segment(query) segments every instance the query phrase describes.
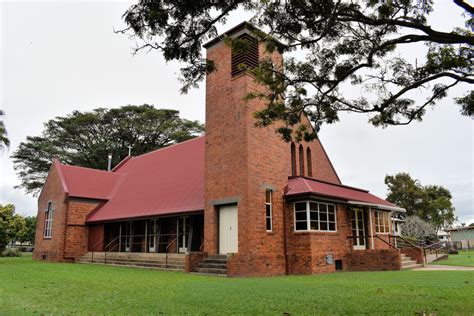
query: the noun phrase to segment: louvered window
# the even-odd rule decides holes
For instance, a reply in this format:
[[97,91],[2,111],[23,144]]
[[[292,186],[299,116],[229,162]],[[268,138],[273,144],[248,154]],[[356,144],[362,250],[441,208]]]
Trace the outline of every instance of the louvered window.
[[247,34],[243,34],[239,39],[247,42],[248,46],[245,51],[234,53],[232,53],[231,64],[231,72],[232,76],[238,75],[244,72],[249,69],[256,67],[258,64],[259,57],[258,42],[255,38]]

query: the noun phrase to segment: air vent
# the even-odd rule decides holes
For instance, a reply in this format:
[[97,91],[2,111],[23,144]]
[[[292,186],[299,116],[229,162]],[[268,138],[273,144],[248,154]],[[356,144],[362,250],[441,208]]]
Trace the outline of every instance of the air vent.
[[232,54],[231,63],[231,72],[232,76],[238,75],[248,70],[257,66],[259,58],[258,41],[253,37],[247,34],[244,34],[238,38],[249,43],[248,49],[246,51]]

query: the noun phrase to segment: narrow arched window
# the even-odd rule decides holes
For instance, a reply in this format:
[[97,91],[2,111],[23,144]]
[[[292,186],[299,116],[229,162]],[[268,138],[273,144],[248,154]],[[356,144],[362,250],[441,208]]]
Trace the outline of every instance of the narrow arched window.
[[299,149],[299,153],[300,175],[303,176],[304,176],[304,152],[303,147],[300,143]]
[[296,176],[297,171],[296,162],[296,150],[294,142],[292,142],[291,145],[291,160],[292,176]]
[[310,177],[312,177],[312,166],[311,151],[309,147],[307,149],[307,175]]

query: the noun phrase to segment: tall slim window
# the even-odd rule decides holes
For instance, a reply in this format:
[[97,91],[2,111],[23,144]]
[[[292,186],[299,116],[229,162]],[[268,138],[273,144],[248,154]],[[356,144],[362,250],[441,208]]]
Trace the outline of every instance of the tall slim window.
[[307,175],[310,177],[312,177],[312,164],[311,151],[309,147],[307,149]]
[[375,212],[375,219],[376,229],[376,233],[388,233],[390,232],[389,228],[390,216],[390,212],[376,211]]
[[48,202],[47,208],[45,212],[45,218],[44,233],[44,237],[47,238],[51,238],[52,234],[53,214],[54,212],[52,202]]
[[300,175],[303,176],[304,176],[304,152],[303,147],[300,143],[299,150],[299,159]]
[[266,210],[266,231],[271,232],[272,230],[272,190],[267,189],[266,192],[266,198],[265,202]]
[[292,142],[291,145],[291,160],[292,176],[296,176],[297,172],[296,161],[296,150],[294,142]]

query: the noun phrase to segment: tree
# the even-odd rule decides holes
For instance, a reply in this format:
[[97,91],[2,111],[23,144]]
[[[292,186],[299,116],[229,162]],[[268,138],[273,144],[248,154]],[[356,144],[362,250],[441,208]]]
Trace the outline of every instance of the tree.
[[[182,92],[186,92],[192,87],[196,87],[206,74],[214,70],[214,63],[202,56],[202,44],[217,35],[217,24],[226,22],[227,16],[237,10],[244,10],[253,14],[252,23],[268,33],[255,29],[255,33],[263,39],[267,39],[267,51],[278,49],[282,52],[300,51],[307,56],[303,59],[287,58],[281,70],[265,60],[252,71],[257,81],[268,86],[272,94],[252,94],[248,96],[263,98],[269,102],[267,108],[257,113],[257,125],[266,126],[282,119],[287,125],[278,130],[286,140],[290,139],[293,127],[300,122],[303,112],[311,119],[317,130],[324,123],[338,122],[340,112],[371,113],[370,121],[374,126],[402,125],[421,120],[427,108],[446,96],[451,87],[463,84],[467,93],[454,99],[461,106],[461,115],[474,116],[474,94],[469,85],[473,83],[473,50],[474,38],[471,29],[474,25],[473,7],[463,0],[453,0],[452,4],[458,7],[465,16],[464,27],[461,19],[458,27],[446,32],[432,28],[428,22],[429,15],[433,10],[433,0],[376,0],[356,1],[352,0],[302,1],[151,1],[141,0],[132,6],[122,15],[127,27],[119,32],[131,35],[139,44],[135,49],[135,53],[145,49],[159,51],[167,61],[176,60],[185,64],[181,70]],[[424,53],[424,59],[404,58],[401,53],[404,47],[413,46]],[[360,97],[350,98],[341,92],[341,88],[349,83],[363,90]],[[315,137],[317,132],[305,130],[296,134],[309,140]],[[235,48],[239,46],[239,40],[227,40],[228,44]],[[426,97],[424,101],[414,102],[417,92]]]
[[385,176],[385,183],[388,187],[388,191],[387,200],[397,205],[406,209],[406,216],[416,216],[431,223],[438,229],[445,227],[454,223],[456,219],[455,213],[455,209],[451,202],[452,196],[448,189],[441,186],[433,185],[423,186],[419,181],[414,179],[407,173],[399,173],[393,176],[389,175]]
[[0,149],[1,149],[10,145],[10,142],[7,136],[7,133],[4,122],[2,118],[4,115],[4,113],[1,109],[0,111]]
[[412,215],[407,217],[401,227],[402,235],[408,237],[419,240],[433,240],[437,238],[437,230],[435,226],[428,222],[423,220],[416,215]]
[[20,215],[15,213],[15,206],[11,204],[3,205],[0,204],[0,253],[2,253],[8,243],[16,237],[20,231],[24,229],[26,224],[24,218]]
[[26,141],[21,143],[12,156],[15,168],[21,181],[21,186],[29,193],[37,194],[42,186],[49,171],[52,162],[55,158],[67,164],[100,169],[107,169],[108,154],[111,153],[113,165],[117,164],[128,155],[130,145],[132,155],[138,155],[195,137],[204,131],[204,127],[201,123],[180,118],[176,110],[158,109],[146,104],[139,106],[130,105],[112,109],[99,108],[88,112],[75,111],[66,117],[57,117],[44,124],[44,129],[41,136],[27,137]]
[[29,243],[34,244],[35,240],[36,226],[36,216],[26,216],[25,218],[24,216],[25,225],[22,230],[21,230],[17,233],[16,238],[19,242],[24,243]]

